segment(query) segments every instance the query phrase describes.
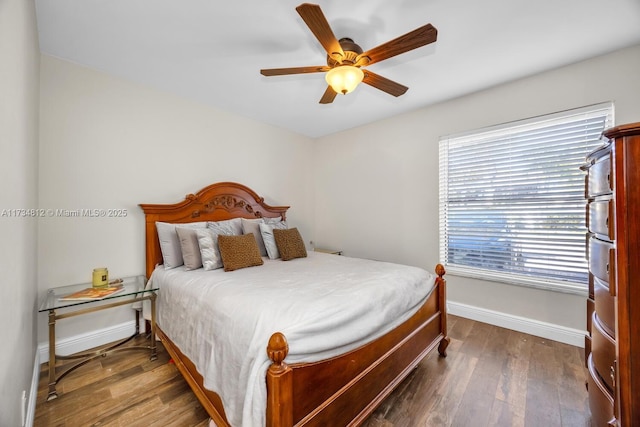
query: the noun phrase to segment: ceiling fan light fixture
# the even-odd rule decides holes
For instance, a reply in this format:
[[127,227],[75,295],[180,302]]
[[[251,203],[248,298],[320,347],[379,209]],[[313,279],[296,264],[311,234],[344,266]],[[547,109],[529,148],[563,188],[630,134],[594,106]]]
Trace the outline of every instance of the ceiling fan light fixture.
[[353,91],[364,78],[364,73],[360,68],[349,65],[343,65],[330,69],[325,76],[327,82],[336,93],[346,94]]
[[321,104],[331,104],[339,93],[346,94],[354,90],[360,82],[364,83],[395,97],[403,95],[409,88],[375,73],[369,70],[365,73],[359,68],[368,66],[435,42],[437,38],[437,29],[430,24],[425,25],[396,38],[365,51],[350,38],[337,39],[319,5],[308,3],[304,3],[296,7],[297,12],[326,52],[326,65],[315,66],[261,69],[260,73],[265,76],[275,76],[297,74],[326,72],[325,78],[328,84],[319,102]]

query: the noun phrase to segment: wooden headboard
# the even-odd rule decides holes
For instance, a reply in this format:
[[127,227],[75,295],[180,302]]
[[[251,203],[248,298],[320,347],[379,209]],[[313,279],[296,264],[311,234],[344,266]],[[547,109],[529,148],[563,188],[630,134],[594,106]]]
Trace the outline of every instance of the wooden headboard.
[[262,197],[258,196],[255,192],[244,185],[232,182],[223,182],[210,185],[202,189],[195,194],[188,194],[183,201],[173,204],[139,204],[145,214],[146,250],[146,274],[148,279],[157,265],[163,262],[159,241],[156,229],[155,222],[185,223],[203,221],[218,221],[236,218],[275,218],[279,217],[286,221],[286,212],[290,206],[280,206],[276,207],[267,205]]

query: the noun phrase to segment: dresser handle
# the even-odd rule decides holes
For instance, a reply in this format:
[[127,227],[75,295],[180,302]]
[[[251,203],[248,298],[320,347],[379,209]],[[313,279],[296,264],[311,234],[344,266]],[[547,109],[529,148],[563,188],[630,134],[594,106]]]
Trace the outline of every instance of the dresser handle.
[[617,362],[615,359],[612,366],[610,366],[610,376],[612,381],[612,385],[615,390],[616,380],[616,366]]
[[616,297],[617,292],[616,289],[617,286],[616,282],[616,268],[615,249],[610,247],[608,255],[609,261],[606,266],[606,270],[609,277],[609,289],[611,297]]

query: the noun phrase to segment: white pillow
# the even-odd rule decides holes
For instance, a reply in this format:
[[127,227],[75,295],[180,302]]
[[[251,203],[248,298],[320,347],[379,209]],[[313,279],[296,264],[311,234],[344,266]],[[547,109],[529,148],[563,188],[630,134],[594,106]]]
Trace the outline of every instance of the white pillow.
[[208,228],[203,229],[197,229],[196,232],[200,249],[202,265],[204,270],[212,270],[222,268],[223,264],[218,245],[218,234]]
[[208,222],[205,230],[197,230],[197,237],[202,265],[205,270],[211,270],[223,267],[223,265],[218,245],[218,235],[242,235],[242,222],[240,218],[234,218],[234,219],[218,221]]
[[287,225],[285,221],[281,221],[276,223],[268,224],[261,223],[259,226],[264,244],[269,258],[272,259],[276,259],[280,257],[280,255],[273,234],[273,228],[282,229],[287,229]]
[[156,226],[163,259],[163,264],[165,269],[171,269],[183,265],[183,257],[180,242],[176,230],[176,226],[188,228],[205,228],[208,224],[205,222],[181,223],[176,224],[172,223],[156,222]]
[[271,224],[283,222],[286,223],[286,221],[284,221],[280,218],[282,217],[271,218],[269,217],[265,217],[261,219],[263,219],[264,223]]
[[208,228],[219,234],[230,235],[242,235],[242,222],[241,218],[235,218],[233,219],[220,221],[210,222],[207,223],[207,228]]

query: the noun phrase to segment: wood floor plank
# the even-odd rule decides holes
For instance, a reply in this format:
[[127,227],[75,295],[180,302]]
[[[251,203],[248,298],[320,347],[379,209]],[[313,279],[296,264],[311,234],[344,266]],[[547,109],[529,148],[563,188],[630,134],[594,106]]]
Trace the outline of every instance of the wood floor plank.
[[559,403],[559,391],[555,382],[546,382],[540,379],[530,377],[527,381],[527,401],[525,411],[525,425],[533,427],[542,426],[561,426],[561,419]]
[[588,397],[585,391],[587,386],[584,384],[585,376],[585,372],[583,360],[584,353],[582,349],[561,343],[555,343],[556,349],[556,356],[559,360],[561,365],[561,374],[558,379],[559,389],[563,391],[560,394],[560,406],[580,412],[588,411]]
[[[462,344],[459,350],[461,352],[469,354],[480,355],[484,349],[487,343],[486,339],[486,335],[490,333],[492,329],[492,326],[484,323],[471,321],[465,318],[466,322],[456,322],[457,329],[461,329],[461,336],[455,338],[461,340]],[[471,327],[467,330],[465,323],[470,323]]]
[[[435,351],[428,355],[364,423],[364,427],[446,427],[450,426],[533,427],[543,426],[586,427],[590,424],[582,349],[455,316],[449,316],[449,335],[451,339],[446,358],[442,358]],[[69,374],[59,385],[60,398],[47,403],[47,373],[45,364],[40,376],[35,422],[35,427],[121,426],[132,427],[209,427],[209,417],[171,361],[161,344],[158,349],[158,360],[150,362],[148,353],[143,351],[114,353],[97,359]]]
[[447,372],[444,376],[440,377],[441,381],[435,384],[436,388],[434,395],[434,404],[430,412],[419,414],[415,414],[416,419],[420,420],[420,425],[433,426],[447,426],[452,425],[453,420],[476,366],[479,358],[462,353],[458,353],[454,355],[450,352],[446,359],[452,358],[452,361]]
[[548,345],[546,341],[537,341],[533,343],[532,354],[533,357],[530,360],[528,375],[530,379],[542,381],[554,384],[562,373],[562,365],[557,361],[555,350],[553,347]]
[[477,322],[472,329],[461,350],[478,355],[476,364],[453,418],[452,425],[470,425],[483,426],[488,425],[496,397],[497,390],[501,375],[505,370],[509,362],[508,353],[505,347],[508,339],[508,331],[504,329]]
[[507,403],[511,409],[519,413],[524,414],[524,410],[526,406],[526,385],[533,341],[528,339],[526,335],[513,331],[509,331],[505,349],[509,355],[507,363],[504,370],[500,373],[500,377],[496,393],[496,399]]
[[489,416],[488,425],[494,427],[525,427],[524,411],[524,407],[520,408],[512,405],[507,402],[500,400],[495,400]]
[[455,322],[448,322],[448,336],[452,339],[458,340],[463,343],[470,333],[476,322],[470,319],[460,317],[456,317]]
[[497,387],[498,379],[493,373],[485,373],[476,366],[455,413],[452,424],[454,426],[476,426],[480,427],[489,425],[489,421],[495,398],[495,391]]
[[580,411],[573,409],[568,408],[561,406],[560,412],[561,416],[561,427],[591,427],[591,421],[589,412]]

